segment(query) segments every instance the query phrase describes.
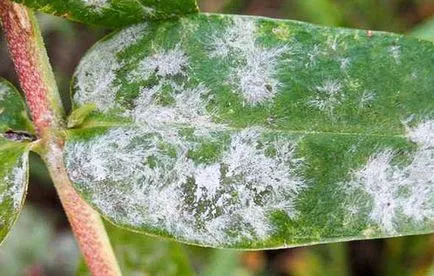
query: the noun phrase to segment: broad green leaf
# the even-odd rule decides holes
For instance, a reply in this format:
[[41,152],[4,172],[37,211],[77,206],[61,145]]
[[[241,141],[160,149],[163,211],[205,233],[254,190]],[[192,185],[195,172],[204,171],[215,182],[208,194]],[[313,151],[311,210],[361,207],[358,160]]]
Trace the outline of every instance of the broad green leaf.
[[4,239],[14,223],[22,207],[27,189],[28,173],[28,158],[29,142],[32,140],[31,129],[26,113],[23,101],[17,90],[9,83],[0,78],[0,243]]
[[76,21],[89,24],[116,28],[143,22],[150,20],[159,20],[178,17],[184,15],[198,12],[197,4],[195,0],[12,0],[43,12],[64,17]]
[[298,22],[251,17],[204,14],[172,21],[133,26],[111,35],[96,45],[81,62],[76,72],[73,85],[75,108],[93,104],[97,107],[82,123],[80,128],[68,131],[65,149],[65,161],[70,178],[83,197],[113,223],[138,231],[172,238],[183,242],[216,247],[245,248],[275,248],[336,241],[385,237],[434,232],[434,47],[432,43],[387,33],[321,27]]
[[[167,276],[184,275],[186,276],[195,274],[191,266],[187,255],[184,249],[181,245],[171,241],[159,240],[158,238],[148,237],[143,235],[130,232],[108,224],[105,224],[119,264],[124,275],[156,275]],[[90,275],[83,259],[81,259],[77,275],[83,276]]]

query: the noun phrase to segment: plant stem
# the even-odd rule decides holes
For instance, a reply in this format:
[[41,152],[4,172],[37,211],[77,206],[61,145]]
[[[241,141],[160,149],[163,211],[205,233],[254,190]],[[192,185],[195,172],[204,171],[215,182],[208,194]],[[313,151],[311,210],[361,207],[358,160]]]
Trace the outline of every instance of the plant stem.
[[50,129],[58,129],[63,126],[63,121],[64,113],[63,108],[56,84],[38,26],[32,12],[19,4],[12,3],[8,0],[0,0],[0,16],[11,56],[13,60],[20,83],[28,104],[38,136],[44,136],[46,131]]
[[73,231],[90,271],[94,275],[121,275],[114,253],[100,217],[77,193],[67,175],[63,160],[63,152],[62,148],[64,141],[62,134],[65,129],[65,116],[59,93],[49,61],[39,28],[32,12],[20,4],[13,3],[9,0],[0,0],[0,15],[2,24],[8,44],[9,50],[35,126],[37,134],[42,146],[40,153],[45,161]]
[[58,194],[77,240],[87,263],[89,269],[93,275],[100,275],[104,276],[109,275],[121,275],[120,271],[103,224],[99,214],[90,207],[78,194],[73,187],[67,175],[63,161],[63,151],[57,143],[52,142],[45,158],[50,174],[58,192]]

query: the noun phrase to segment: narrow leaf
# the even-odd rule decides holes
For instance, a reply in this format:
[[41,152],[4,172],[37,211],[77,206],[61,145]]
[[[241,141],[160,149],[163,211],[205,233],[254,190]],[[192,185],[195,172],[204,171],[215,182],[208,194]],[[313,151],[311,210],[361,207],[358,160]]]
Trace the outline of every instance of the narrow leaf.
[[28,176],[28,158],[29,142],[33,139],[32,130],[24,108],[24,104],[17,90],[9,83],[0,79],[0,173],[0,242],[2,242],[16,220],[23,204],[27,188]]
[[21,3],[31,8],[47,13],[68,18],[72,20],[88,24],[117,28],[150,20],[161,20],[198,12],[198,8],[195,0],[115,0],[18,0],[13,0],[16,2]]
[[78,191],[107,218],[116,224],[138,231],[169,237],[183,242],[216,247],[247,248],[276,248],[345,240],[387,237],[434,232],[434,47],[432,43],[387,33],[321,27],[298,22],[251,17],[212,15],[204,14],[173,21],[134,26],[116,33],[97,44],[80,63],[73,80],[75,108],[94,103],[97,109],[83,123],[80,129],[69,130],[65,149],[67,170]]

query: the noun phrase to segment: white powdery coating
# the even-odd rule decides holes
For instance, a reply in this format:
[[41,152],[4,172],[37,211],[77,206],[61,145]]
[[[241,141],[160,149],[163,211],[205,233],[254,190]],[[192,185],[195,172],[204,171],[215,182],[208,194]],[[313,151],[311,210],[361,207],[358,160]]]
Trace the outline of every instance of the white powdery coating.
[[[235,243],[245,239],[266,239],[272,233],[273,227],[267,216],[274,211],[284,211],[291,217],[296,216],[293,204],[298,193],[304,186],[302,179],[296,175],[297,163],[293,155],[296,143],[277,139],[269,142],[260,141],[263,131],[259,129],[249,129],[233,134],[229,148],[223,153],[220,162],[209,164],[195,164],[188,156],[188,151],[195,148],[196,143],[187,140],[175,132],[169,133],[165,130],[160,130],[142,128],[138,130],[115,129],[91,141],[67,144],[69,155],[65,158],[71,179],[85,191],[90,191],[93,203],[107,216],[118,222],[139,227],[144,226],[165,229],[171,234],[185,240],[214,245]],[[270,147],[275,148],[275,156],[266,156],[266,150]],[[162,143],[168,143],[176,155],[169,154]],[[235,231],[236,235],[232,237],[229,233]],[[186,202],[189,197],[192,202]],[[263,148],[258,147],[263,143]]]
[[390,54],[397,64],[400,64],[401,52],[401,46],[395,45],[388,48],[388,53]]
[[143,88],[139,96],[135,101],[135,108],[129,113],[137,123],[145,123],[152,126],[167,128],[165,125],[176,124],[188,124],[192,126],[197,126],[211,124],[210,118],[207,112],[206,107],[210,99],[208,95],[209,90],[204,85],[199,85],[195,88],[186,88],[174,85],[169,82],[172,90],[171,95],[174,99],[174,103],[169,105],[163,105],[156,103],[156,95],[162,90],[162,85],[159,84],[151,88]]
[[94,9],[97,11],[101,11],[102,9],[110,7],[111,3],[110,2],[112,1],[108,0],[82,0],[82,3],[86,6]]
[[231,77],[230,81],[240,93],[246,103],[252,105],[264,103],[272,99],[276,94],[279,89],[280,83],[276,78],[278,60],[284,53],[289,51],[289,46],[284,46],[267,49],[256,44],[256,26],[253,20],[246,18],[235,18],[232,25],[223,33],[213,38],[210,54],[212,58],[232,58],[239,59],[243,62],[238,62],[231,67]]
[[3,179],[3,185],[7,188],[3,192],[0,198],[0,203],[9,198],[12,199],[13,205],[14,210],[18,210],[20,208],[25,192],[28,174],[28,154],[24,154],[22,158],[21,158],[16,166],[8,173],[7,173]]
[[340,81],[334,80],[327,80],[319,86],[315,87],[316,93],[308,102],[309,106],[316,108],[324,112],[332,113],[337,106],[341,105],[345,95],[342,91],[343,87]]
[[160,77],[166,77],[180,75],[185,75],[185,70],[188,65],[188,57],[178,44],[175,48],[170,50],[164,51],[160,51],[151,56],[147,57],[140,61],[136,70],[132,71],[129,77],[132,82],[138,79],[146,80],[154,73]]
[[97,44],[81,63],[77,69],[75,85],[75,89],[74,102],[80,105],[91,103],[95,104],[99,111],[107,111],[116,106],[115,98],[120,86],[115,83],[116,75],[117,71],[124,66],[122,62],[117,59],[117,54],[136,43],[145,33],[146,24],[139,24],[124,29],[111,38]]
[[[363,191],[371,197],[371,202],[367,203],[370,210],[369,216],[370,220],[379,225],[384,232],[389,233],[395,233],[401,221],[408,219],[412,220],[416,223],[422,223],[426,221],[432,221],[434,218],[434,120],[423,122],[413,129],[409,129],[408,137],[413,142],[417,144],[418,150],[416,151],[410,164],[404,166],[394,165],[392,161],[396,154],[392,151],[388,150],[378,153],[371,157],[366,165],[361,169],[353,174],[353,178],[350,184],[350,196],[354,196],[353,192]],[[364,206],[366,203],[360,202],[360,206]]]
[[[211,122],[210,114],[207,110],[207,106],[212,97],[208,88],[201,84],[196,85],[190,89],[188,86],[188,80],[180,84],[176,83],[172,77],[186,76],[185,70],[189,66],[187,56],[178,44],[174,49],[158,52],[149,57],[144,58],[139,64],[138,68],[129,76],[131,82],[139,80],[148,80],[153,75],[157,76],[157,83],[151,87],[144,87],[140,89],[139,97],[134,100],[134,106],[132,110],[126,111],[124,115],[132,117],[136,123],[143,124],[156,128],[162,131],[168,130],[175,125],[179,126],[181,124],[197,127],[218,127]],[[164,90],[167,96],[174,102],[167,104],[162,104],[158,101],[158,97]]]
[[359,107],[362,108],[366,107],[368,105],[374,101],[376,94],[375,92],[364,90],[360,98]]
[[0,101],[3,101],[10,89],[9,86],[5,84],[0,82]]

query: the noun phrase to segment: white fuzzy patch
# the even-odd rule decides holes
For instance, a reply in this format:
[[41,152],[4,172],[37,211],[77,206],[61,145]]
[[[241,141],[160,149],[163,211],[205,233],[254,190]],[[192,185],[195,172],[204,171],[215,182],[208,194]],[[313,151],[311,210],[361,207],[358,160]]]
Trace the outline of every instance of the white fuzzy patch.
[[1,82],[0,83],[0,101],[3,101],[7,95],[10,89],[9,86]]
[[361,108],[363,108],[370,104],[374,101],[376,94],[376,93],[371,91],[365,90],[364,90],[360,97],[359,106]]
[[11,171],[7,172],[3,179],[3,184],[6,189],[2,193],[0,197],[0,203],[8,199],[12,199],[13,209],[15,210],[19,210],[23,199],[26,188],[28,173],[28,154],[23,154],[23,156],[18,163]]
[[[198,127],[206,127],[215,126],[211,121],[210,115],[207,110],[207,106],[212,97],[210,95],[210,91],[202,84],[197,85],[193,88],[188,88],[188,81],[181,83],[176,82],[172,77],[185,77],[187,69],[189,65],[187,56],[179,44],[174,49],[163,51],[159,51],[151,56],[144,58],[130,76],[130,81],[133,82],[137,80],[147,80],[153,75],[157,77],[157,82],[151,87],[144,87],[140,89],[139,97],[134,100],[134,109],[125,111],[125,115],[133,118],[135,122],[144,125],[151,126],[160,130],[168,130],[175,125],[178,126],[181,124]],[[158,101],[163,91],[174,102],[167,104],[163,104]]]
[[94,9],[99,12],[100,11],[105,8],[106,8],[110,7],[111,3],[110,2],[112,1],[108,0],[82,0],[82,3],[86,6]]
[[411,141],[417,144],[418,150],[416,151],[410,164],[406,165],[393,164],[393,160],[396,155],[393,151],[389,150],[378,153],[371,157],[366,165],[361,169],[353,173],[353,178],[350,184],[350,195],[354,196],[353,192],[363,191],[372,198],[370,203],[363,200],[358,202],[360,211],[367,203],[370,210],[369,216],[370,220],[378,225],[385,233],[395,233],[401,222],[410,219],[417,223],[422,223],[428,221],[433,221],[434,217],[434,121],[424,121],[416,127],[409,130],[408,136]]
[[400,65],[401,51],[401,46],[396,45],[388,48],[388,52],[398,65],[399,63]]
[[231,26],[222,34],[216,35],[212,40],[212,44],[210,52],[211,57],[238,59],[241,61],[232,65],[230,81],[243,98],[246,104],[254,105],[264,103],[269,101],[275,96],[279,89],[280,83],[276,77],[278,59],[286,52],[291,49],[287,46],[283,46],[271,48],[266,48],[256,44],[257,33],[256,24],[253,20],[246,18],[236,18]]
[[[220,162],[209,164],[195,164],[188,156],[188,151],[196,147],[196,143],[187,140],[174,131],[141,128],[140,130],[113,129],[106,134],[87,142],[79,142],[68,144],[66,162],[69,169],[71,179],[84,190],[90,191],[93,196],[92,201],[106,215],[119,223],[131,224],[138,227],[144,226],[167,229],[169,233],[185,240],[214,245],[235,243],[244,238],[266,239],[274,231],[267,216],[274,211],[284,211],[292,218],[297,215],[293,205],[298,193],[304,186],[302,179],[294,173],[298,166],[293,154],[296,143],[279,139],[269,142],[261,141],[262,129],[249,129],[232,135],[231,142],[227,150],[223,154]],[[271,146],[275,151],[275,157],[267,156],[266,151]],[[170,155],[162,144],[168,144],[174,153]],[[187,203],[187,197],[193,202]],[[229,235],[235,231],[236,235]]]
[[351,63],[351,59],[347,57],[343,58],[340,58],[339,60],[340,68],[342,71],[346,72],[349,67],[350,67]]
[[117,71],[124,65],[117,57],[119,53],[136,43],[145,33],[146,23],[129,27],[124,29],[111,38],[96,44],[95,48],[90,51],[86,57],[80,64],[77,70],[76,75],[74,102],[80,105],[91,103],[95,104],[100,111],[107,111],[117,106],[115,101],[116,95],[119,90],[119,85],[115,83],[116,75]]
[[322,50],[321,52],[319,45],[314,45],[311,50],[307,52],[308,61],[307,62],[305,65],[306,68],[310,68],[314,67],[317,63],[318,57],[322,54]]
[[179,44],[173,49],[165,51],[160,51],[151,56],[147,57],[140,61],[137,69],[131,72],[130,81],[134,81],[138,79],[145,80],[155,73],[158,77],[166,77],[180,75],[185,75],[185,70],[188,65],[188,57],[181,48]]
[[342,92],[343,86],[341,82],[337,80],[328,80],[324,82],[319,86],[315,87],[316,94],[308,101],[308,105],[325,112],[332,113],[337,106],[341,105],[344,98],[344,93]]
[[171,85],[172,92],[170,94],[174,99],[174,103],[169,105],[163,105],[156,103],[157,93],[161,91],[162,86],[161,84],[151,88],[142,88],[140,95],[135,101],[135,107],[131,114],[136,122],[145,123],[149,125],[160,126],[167,124],[176,124],[205,125],[211,122],[206,109],[206,107],[210,98],[208,95],[208,90],[205,86],[201,85],[195,88],[187,88]]

